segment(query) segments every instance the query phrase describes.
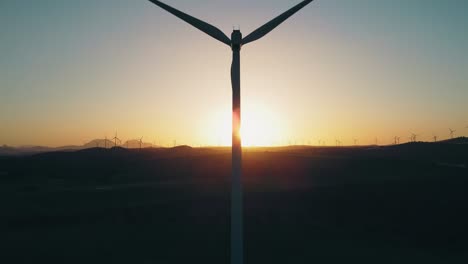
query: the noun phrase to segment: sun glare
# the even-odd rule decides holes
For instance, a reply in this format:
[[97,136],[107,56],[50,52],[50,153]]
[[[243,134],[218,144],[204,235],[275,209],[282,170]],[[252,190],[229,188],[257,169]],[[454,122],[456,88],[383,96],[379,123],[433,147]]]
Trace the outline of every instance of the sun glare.
[[[247,147],[260,146],[270,146],[279,145],[282,137],[282,132],[281,117],[263,105],[258,104],[254,105],[247,105],[243,105],[242,114],[241,136],[242,140],[242,145]],[[210,134],[213,137],[209,140],[215,145],[224,146],[231,146],[231,131],[232,127],[231,120],[231,112],[226,113],[218,113],[213,118],[212,125],[209,126]]]

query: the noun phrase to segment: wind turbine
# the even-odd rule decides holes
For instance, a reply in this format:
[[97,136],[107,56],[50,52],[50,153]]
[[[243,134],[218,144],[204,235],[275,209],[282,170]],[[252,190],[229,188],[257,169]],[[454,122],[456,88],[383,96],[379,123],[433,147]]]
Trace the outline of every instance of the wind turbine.
[[139,140],[139,145],[141,151],[142,145],[142,141],[143,137],[142,136]]
[[354,145],[357,146],[358,139],[354,139]]
[[104,145],[105,143],[105,149],[107,149],[107,136],[105,136],[105,140]]
[[121,140],[117,137],[117,133],[116,133],[114,138],[111,139],[114,140],[114,147],[118,146],[117,145],[117,139],[120,143]]
[[449,128],[451,139],[455,138],[454,137],[454,133],[457,131],[455,130],[451,130],[453,129]]
[[209,24],[189,15],[184,13],[157,0],[148,0],[156,5],[181,19],[212,37],[221,42],[231,47],[233,55],[231,70],[232,98],[232,174],[231,209],[231,264],[239,264],[243,263],[243,237],[242,204],[241,168],[242,154],[242,148],[240,135],[241,119],[240,74],[240,52],[242,46],[260,39],[266,35],[290,17],[314,0],[306,0],[301,2],[287,11],[255,30],[243,39],[242,34],[239,29],[234,29],[230,39],[219,29]]
[[433,138],[434,142],[437,142],[438,136],[434,134],[433,133]]
[[411,133],[411,138],[412,142],[417,142],[417,137],[421,135],[414,134],[416,133]]

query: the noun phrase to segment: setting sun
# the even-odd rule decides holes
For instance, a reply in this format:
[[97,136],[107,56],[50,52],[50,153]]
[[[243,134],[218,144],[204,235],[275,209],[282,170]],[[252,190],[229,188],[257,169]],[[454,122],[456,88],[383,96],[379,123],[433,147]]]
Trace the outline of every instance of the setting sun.
[[[242,145],[247,147],[252,146],[272,146],[280,144],[284,133],[282,130],[282,119],[280,115],[276,113],[266,106],[262,104],[247,104],[243,106],[241,130]],[[231,113],[228,111],[217,113],[212,119],[211,123],[207,127],[211,132],[212,138],[210,141],[215,145],[231,146]]]
[[246,105],[244,109],[245,109],[243,116],[241,131],[242,142],[244,146],[267,146],[278,145],[282,134],[281,128],[282,128],[280,116],[264,106],[256,104],[258,105]]

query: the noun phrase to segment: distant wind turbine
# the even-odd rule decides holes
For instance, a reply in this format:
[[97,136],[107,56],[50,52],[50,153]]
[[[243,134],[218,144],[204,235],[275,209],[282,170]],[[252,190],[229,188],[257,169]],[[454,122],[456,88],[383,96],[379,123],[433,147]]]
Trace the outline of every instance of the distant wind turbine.
[[139,145],[141,151],[142,148],[142,141],[143,137],[142,136],[139,140]]
[[117,145],[117,141],[121,142],[121,141],[117,136],[117,132],[112,140],[114,140],[114,147],[118,146]]
[[451,139],[455,138],[454,137],[454,133],[457,131],[455,130],[451,130],[453,129],[449,128]]
[[411,133],[411,138],[412,142],[417,142],[417,137],[420,136],[422,136],[414,133]]
[[231,70],[232,98],[232,105],[233,109],[232,118],[232,181],[231,204],[231,264],[239,264],[243,263],[243,232],[241,171],[242,149],[240,133],[241,121],[240,67],[240,52],[242,46],[260,39],[266,35],[294,14],[314,0],[307,0],[303,1],[259,28],[243,38],[239,29],[234,29],[230,39],[219,29],[209,24],[189,15],[184,13],[157,0],[148,0],[156,5],[169,12],[200,30],[219,41],[231,47],[233,55]]
[[104,145],[105,143],[105,147],[107,150],[107,136],[105,136],[105,140]]
[[354,145],[357,146],[357,144],[358,140],[356,139],[354,139]]

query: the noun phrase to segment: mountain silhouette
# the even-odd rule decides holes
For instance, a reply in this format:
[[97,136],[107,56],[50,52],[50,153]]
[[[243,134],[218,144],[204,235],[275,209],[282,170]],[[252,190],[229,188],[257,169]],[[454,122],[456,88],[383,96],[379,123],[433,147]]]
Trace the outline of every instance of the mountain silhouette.
[[115,144],[116,143],[108,139],[94,139],[89,142],[84,144],[82,147],[85,148],[93,148],[97,147],[102,148],[106,148],[104,147],[110,148],[114,146]]

